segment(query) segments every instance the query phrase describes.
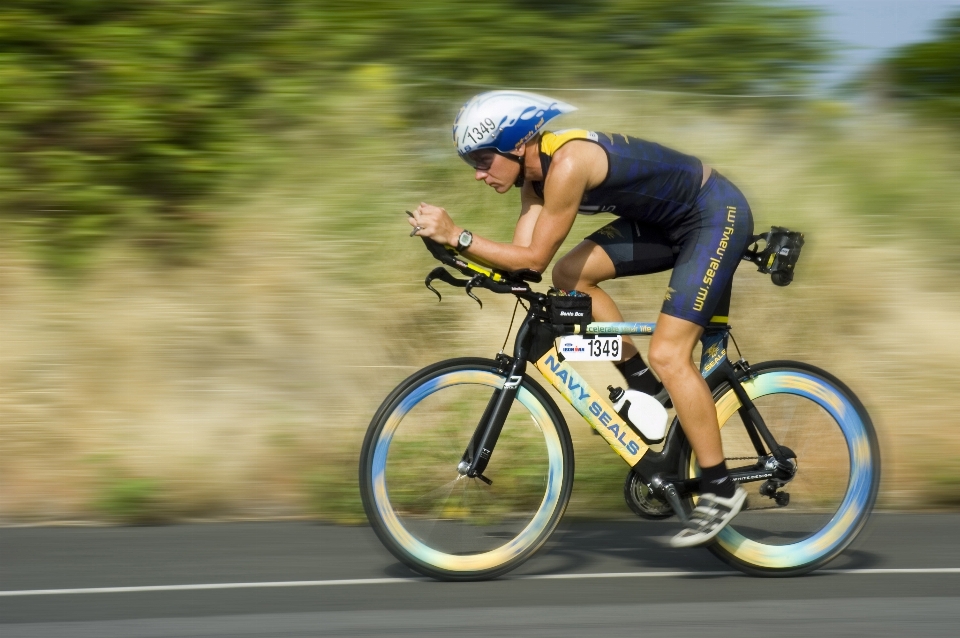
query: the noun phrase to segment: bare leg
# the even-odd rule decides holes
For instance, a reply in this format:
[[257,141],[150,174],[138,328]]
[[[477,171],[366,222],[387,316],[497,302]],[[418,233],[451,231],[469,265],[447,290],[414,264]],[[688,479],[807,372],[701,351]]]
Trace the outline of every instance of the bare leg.
[[[623,317],[612,298],[597,285],[601,282],[612,279],[617,275],[613,262],[603,249],[592,241],[584,240],[555,264],[552,273],[552,280],[555,287],[568,290],[575,290],[589,294],[592,298],[592,308],[594,319],[603,322],[623,322]],[[623,336],[623,358],[624,362],[638,353],[637,349],[629,337]]]
[[692,352],[703,331],[702,327],[691,322],[661,313],[658,319],[655,332],[650,344],[649,363],[669,392],[684,432],[697,456],[700,467],[712,467],[724,461],[719,425],[714,401],[706,382],[692,361]]

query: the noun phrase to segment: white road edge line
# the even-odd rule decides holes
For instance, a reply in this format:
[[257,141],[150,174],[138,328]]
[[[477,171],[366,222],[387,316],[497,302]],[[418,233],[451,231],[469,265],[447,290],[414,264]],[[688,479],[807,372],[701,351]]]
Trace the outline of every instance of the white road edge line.
[[[331,580],[196,584],[60,589],[18,590],[0,591],[0,597],[54,595],[126,593],[265,588],[339,586],[394,584],[417,582],[435,582],[426,578],[375,578]],[[733,571],[665,571],[661,572],[620,572],[555,574],[518,576],[502,580],[566,580],[620,578],[654,578],[687,577],[731,576],[743,574]],[[960,568],[878,568],[874,569],[824,569],[814,573],[850,575],[931,574],[960,574]]]

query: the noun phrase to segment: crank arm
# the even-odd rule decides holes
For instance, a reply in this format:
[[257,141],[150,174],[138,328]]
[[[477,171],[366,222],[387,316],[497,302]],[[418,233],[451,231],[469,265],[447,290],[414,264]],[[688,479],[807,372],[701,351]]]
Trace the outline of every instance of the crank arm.
[[685,523],[689,520],[690,516],[685,506],[681,500],[677,491],[674,485],[668,482],[663,488],[663,494],[667,501],[670,505],[674,512],[683,523]]
[[[674,484],[675,478],[664,477],[658,474],[653,476],[649,484],[654,494],[667,502],[681,521],[685,523],[690,517],[690,513],[682,500],[676,485]],[[679,483],[684,489],[685,495],[690,493],[689,486],[686,485],[687,481]],[[699,484],[699,479],[695,479],[698,486]]]

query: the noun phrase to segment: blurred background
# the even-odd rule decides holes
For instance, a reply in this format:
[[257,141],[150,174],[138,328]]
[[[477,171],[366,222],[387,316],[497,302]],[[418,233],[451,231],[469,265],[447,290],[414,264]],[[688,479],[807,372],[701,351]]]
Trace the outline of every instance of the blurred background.
[[[403,212],[422,200],[446,207],[457,222],[486,237],[509,241],[519,205],[517,192],[497,197],[456,156],[449,129],[462,101],[487,88],[534,89],[579,106],[557,124],[633,134],[697,156],[732,179],[751,200],[758,230],[777,224],[807,233],[795,283],[779,289],[747,263],[738,272],[730,323],[749,361],[792,357],[826,368],[847,382],[866,404],[879,430],[885,463],[880,508],[940,508],[960,506],[960,361],[960,288],[960,2],[900,0],[665,0],[424,2],[267,0],[7,0],[0,9],[0,522],[186,520],[299,517],[354,523],[364,519],[355,477],[359,447],[368,422],[387,391],[419,367],[453,356],[493,356],[506,336],[513,301],[483,294],[484,309],[450,288],[439,306],[421,282],[434,263],[409,232]],[[626,468],[564,404],[576,442],[578,480],[569,512],[576,517],[627,515],[620,490]],[[654,320],[668,275],[607,285],[631,320]],[[578,220],[564,248],[611,220],[598,215]],[[587,364],[585,376],[600,387],[618,378],[610,364]]]

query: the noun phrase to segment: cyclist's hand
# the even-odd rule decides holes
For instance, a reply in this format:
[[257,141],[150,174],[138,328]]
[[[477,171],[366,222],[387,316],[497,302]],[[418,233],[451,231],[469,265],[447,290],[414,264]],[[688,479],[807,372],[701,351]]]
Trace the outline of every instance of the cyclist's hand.
[[407,219],[408,223],[415,228],[420,228],[416,235],[426,237],[445,245],[456,246],[462,229],[456,227],[445,209],[422,202],[413,212],[413,216]]

